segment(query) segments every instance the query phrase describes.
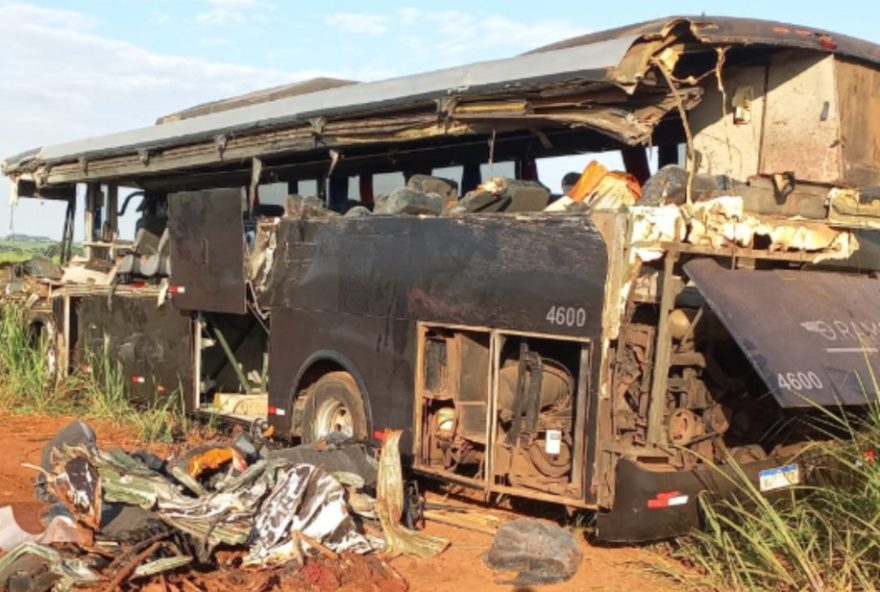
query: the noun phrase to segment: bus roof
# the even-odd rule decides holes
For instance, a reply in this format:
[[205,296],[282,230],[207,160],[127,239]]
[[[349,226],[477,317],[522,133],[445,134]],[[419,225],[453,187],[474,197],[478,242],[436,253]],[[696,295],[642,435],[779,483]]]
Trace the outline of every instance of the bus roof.
[[[672,48],[675,43],[705,45],[707,49],[722,46],[739,46],[749,48],[789,48],[833,53],[875,66],[880,65],[880,46],[862,40],[818,30],[774,22],[740,18],[702,17],[669,17],[566,40],[517,56],[373,82],[355,83],[331,80],[301,83],[197,106],[159,119],[156,125],[38,148],[8,158],[2,162],[3,173],[13,178],[37,178],[38,185],[136,177],[136,167],[91,167],[93,162],[124,157],[141,162],[144,175],[155,174],[157,169],[150,170],[149,161],[154,155],[185,146],[217,144],[215,162],[223,162],[223,145],[228,139],[309,125],[320,136],[324,122],[416,110],[439,112],[444,102],[466,101],[482,97],[509,97],[549,87],[604,88],[615,86],[632,93],[646,71],[649,59],[661,49]],[[645,142],[644,134],[621,132],[620,137],[627,143]],[[197,161],[181,159],[167,165],[167,170],[187,168]],[[252,156],[272,155],[272,147],[254,148]],[[70,165],[64,174],[50,175],[48,171],[62,164]],[[204,158],[198,164],[209,164]],[[297,151],[288,146],[286,152]]]

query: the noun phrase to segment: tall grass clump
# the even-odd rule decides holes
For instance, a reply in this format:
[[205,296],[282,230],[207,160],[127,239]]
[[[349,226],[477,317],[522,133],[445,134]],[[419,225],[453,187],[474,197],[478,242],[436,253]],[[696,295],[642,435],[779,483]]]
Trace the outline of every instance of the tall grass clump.
[[731,460],[729,477],[736,485],[736,497],[725,500],[701,499],[706,528],[675,542],[672,553],[690,569],[675,569],[666,564],[660,569],[692,589],[814,591],[876,590],[880,585],[880,458],[875,459],[875,447],[880,446],[880,408],[873,402],[868,405],[867,414],[855,423],[840,410],[821,409],[823,426],[843,432],[844,436],[813,443],[795,459],[808,483],[768,496],[761,492]]
[[109,344],[105,339],[102,355],[88,355],[87,372],[77,372],[79,412],[86,417],[104,420],[115,424],[133,428],[136,439],[149,442],[171,442],[177,434],[187,431],[190,426],[184,410],[184,404],[180,389],[167,393],[160,393],[154,398],[148,401],[132,401],[127,390],[127,379],[121,364],[116,361],[109,350]]
[[10,412],[40,413],[69,413],[73,407],[73,402],[63,385],[54,384],[49,361],[47,354],[49,347],[44,335],[35,333],[30,324],[30,319],[23,308],[15,305],[5,305],[0,308],[0,408]]
[[86,418],[102,420],[131,429],[135,438],[144,441],[171,441],[176,435],[189,429],[180,389],[167,393],[159,393],[153,400],[138,402],[132,401],[128,393],[126,377],[120,364],[111,354],[106,340],[101,355],[90,354],[83,367],[57,381],[50,363],[51,346],[43,334],[34,331],[29,316],[23,307],[5,303],[0,308],[0,411],[21,414],[56,415],[78,415]]

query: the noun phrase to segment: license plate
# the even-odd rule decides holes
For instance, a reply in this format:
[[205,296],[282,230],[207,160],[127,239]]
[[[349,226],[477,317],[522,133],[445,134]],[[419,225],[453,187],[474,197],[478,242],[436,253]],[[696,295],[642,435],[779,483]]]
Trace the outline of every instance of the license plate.
[[763,470],[759,472],[759,485],[762,492],[770,491],[792,486],[800,483],[799,467],[796,463],[784,466]]

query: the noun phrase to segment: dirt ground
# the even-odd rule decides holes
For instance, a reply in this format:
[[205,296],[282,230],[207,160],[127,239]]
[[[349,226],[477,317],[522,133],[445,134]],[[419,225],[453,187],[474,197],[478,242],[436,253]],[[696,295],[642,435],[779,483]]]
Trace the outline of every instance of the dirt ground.
[[[408,581],[411,591],[423,592],[513,590],[510,586],[494,584],[495,576],[483,563],[479,556],[490,547],[492,537],[486,534],[429,522],[426,531],[446,538],[452,543],[444,553],[432,559],[395,558],[390,563]],[[35,470],[25,467],[22,463],[38,465],[43,445],[72,418],[27,417],[0,415],[0,506],[12,505],[17,520],[22,527],[36,532],[42,529],[38,520],[44,506],[34,499],[32,481],[36,474]],[[581,540],[584,559],[575,577],[567,583],[540,587],[548,592],[596,590],[672,590],[672,585],[645,570],[641,563],[654,557],[649,550],[632,547],[607,548],[590,545],[586,540]],[[99,445],[105,447],[138,448],[139,444],[123,429],[98,422],[90,422],[97,432]],[[167,454],[169,447],[153,447],[152,451]],[[488,510],[475,507],[480,513]]]

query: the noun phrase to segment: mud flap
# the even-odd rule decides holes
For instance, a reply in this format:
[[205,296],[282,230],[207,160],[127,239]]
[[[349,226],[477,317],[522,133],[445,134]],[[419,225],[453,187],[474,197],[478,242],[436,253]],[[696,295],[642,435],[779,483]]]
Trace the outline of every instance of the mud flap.
[[180,310],[198,310],[223,313],[244,314],[246,310],[246,293],[244,257],[243,192],[241,188],[225,188],[200,191],[174,193],[169,196],[169,227],[171,242],[171,289],[174,305]]

